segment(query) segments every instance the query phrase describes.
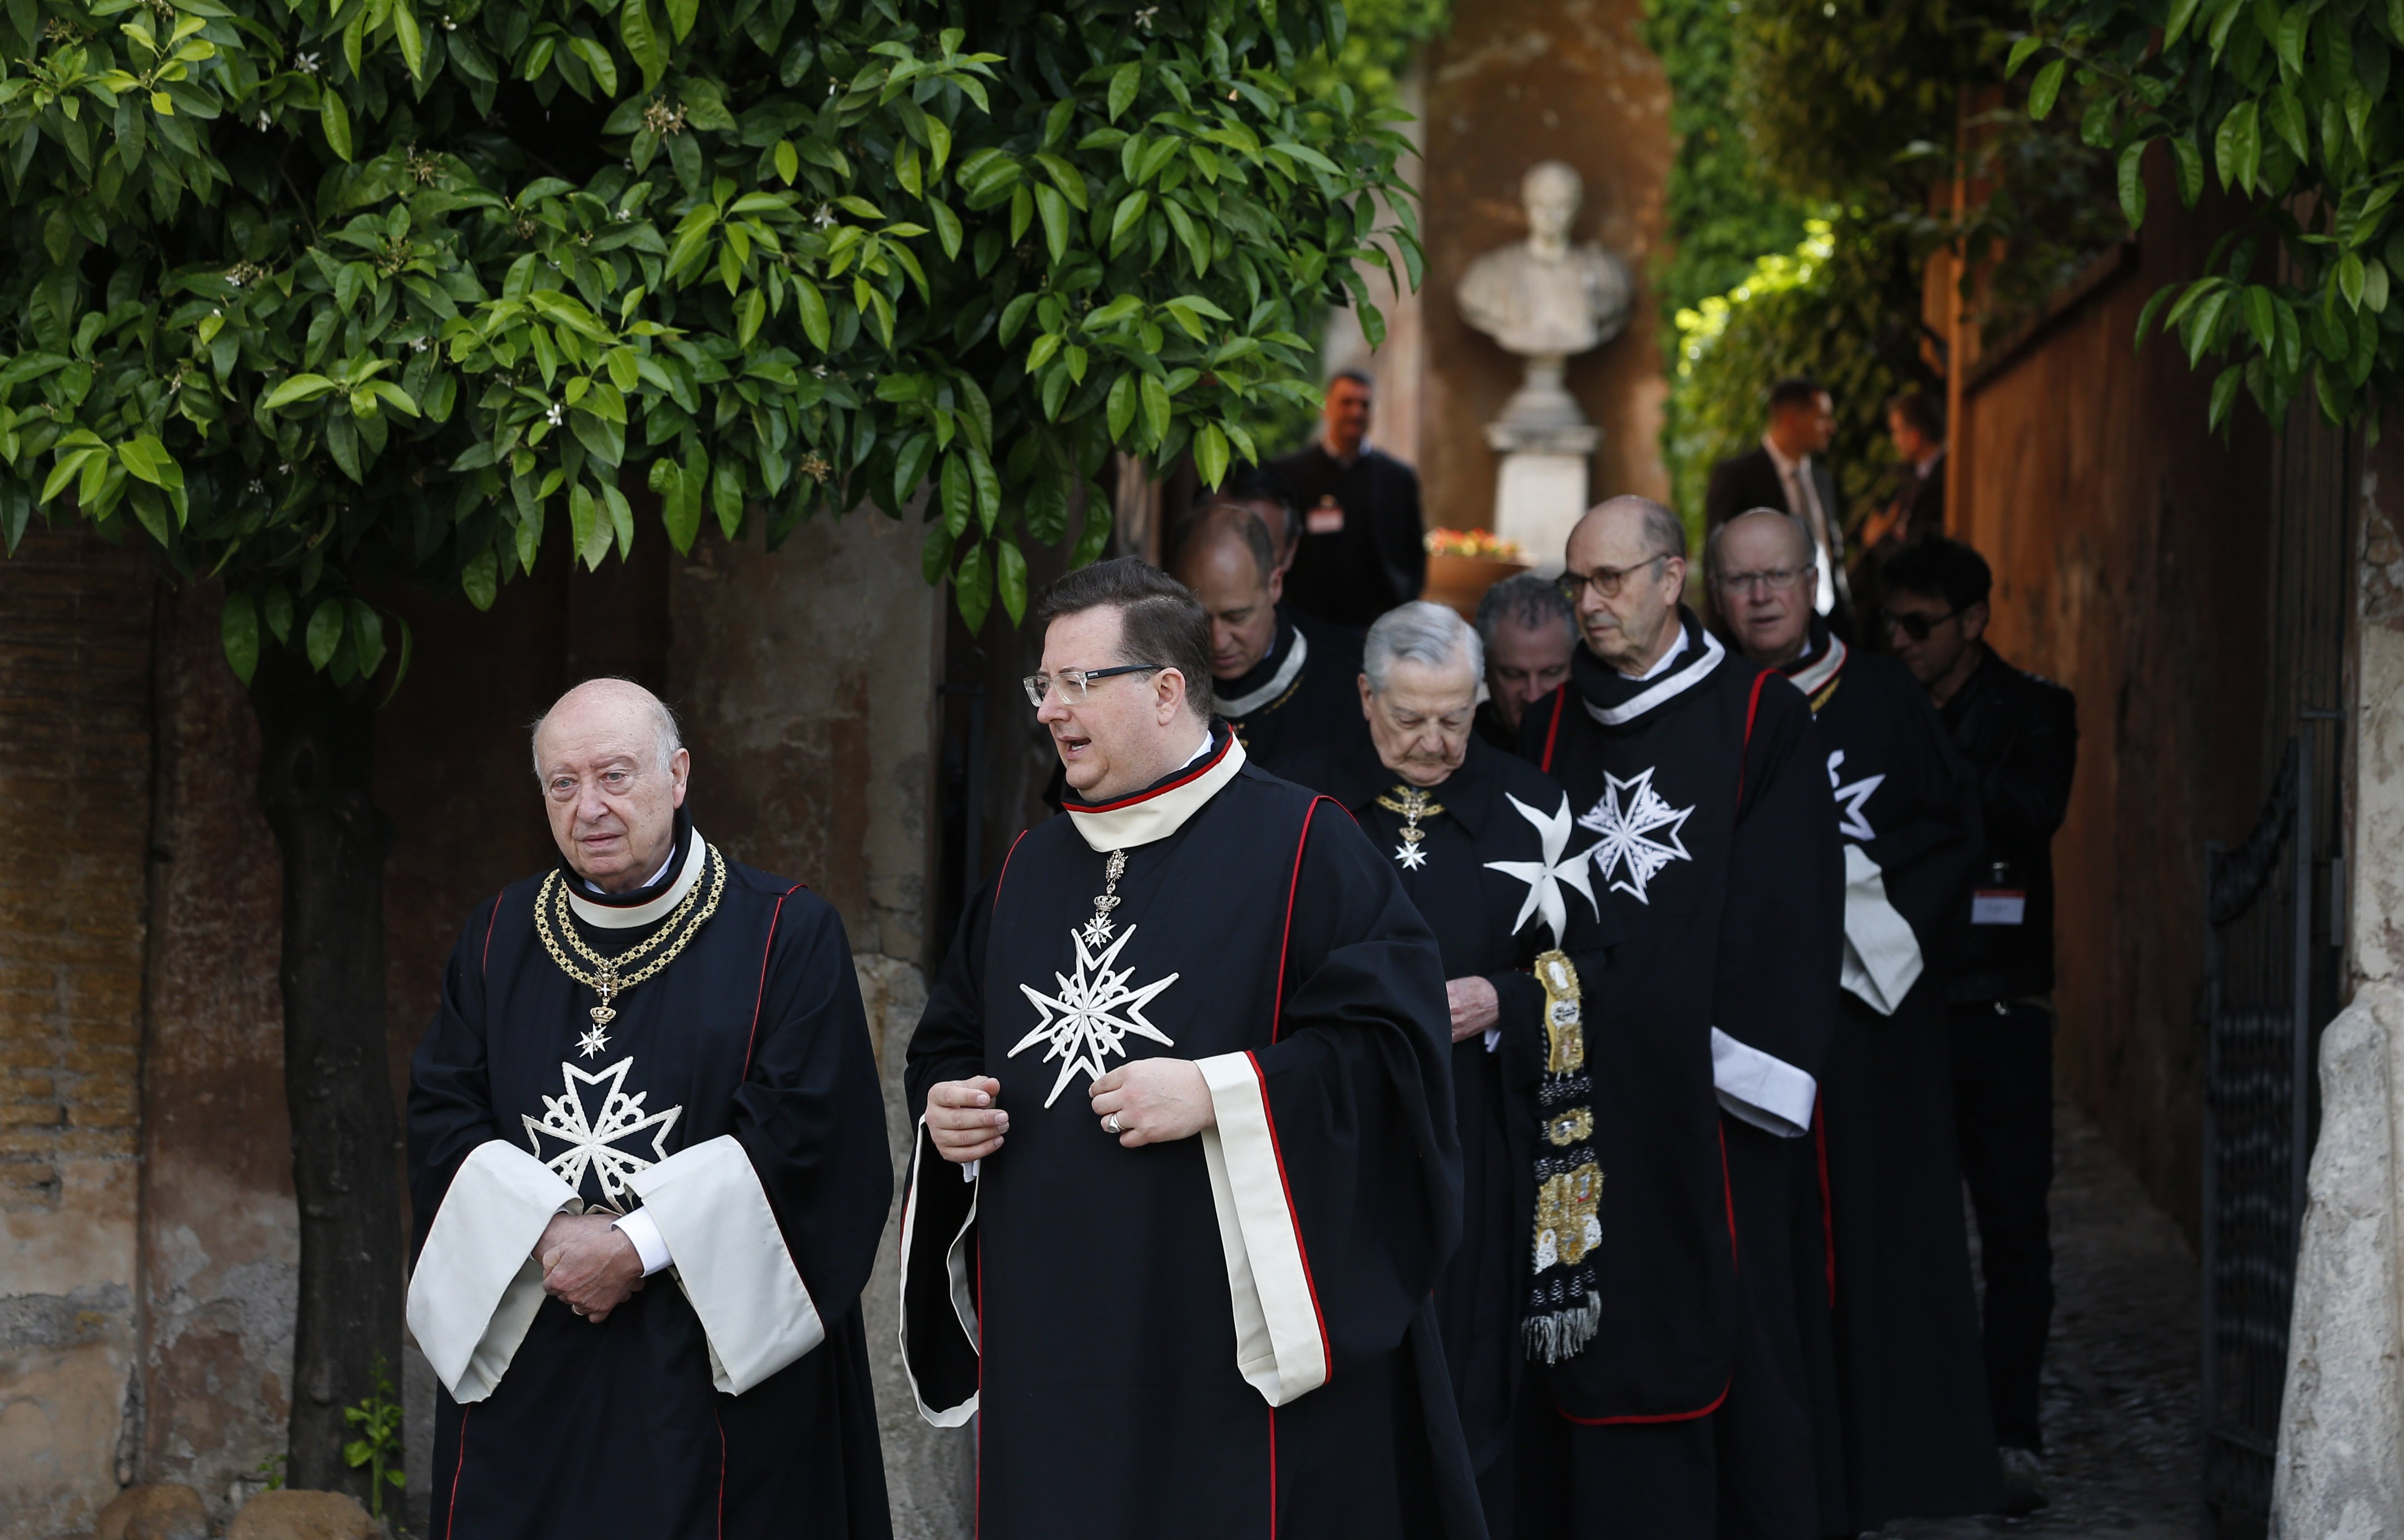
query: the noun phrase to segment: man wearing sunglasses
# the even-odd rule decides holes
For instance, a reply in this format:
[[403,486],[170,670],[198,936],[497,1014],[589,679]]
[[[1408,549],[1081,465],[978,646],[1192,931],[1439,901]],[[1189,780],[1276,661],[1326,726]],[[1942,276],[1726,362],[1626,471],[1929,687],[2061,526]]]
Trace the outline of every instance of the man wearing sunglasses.
[[1882,630],[1894,654],[1923,686],[1977,780],[1985,838],[1975,890],[1955,911],[1948,951],[1955,970],[1948,995],[1961,1159],[1980,1231],[1985,1293],[1984,1339],[1989,1392],[2005,1465],[2006,1511],[2023,1512],[2043,1505],[2038,1385],[2052,1302],[2048,1196],[2052,1173],[2053,891],[2050,841],[2065,819],[2076,756],[2076,707],[2070,690],[2009,665],[1984,641],[1992,576],[1984,559],[1964,544],[1940,537],[1906,547],[1884,564]]
[[1975,783],[1917,682],[1892,658],[1851,650],[1814,613],[1810,536],[1792,517],[1759,508],[1733,518],[1712,534],[1707,567],[1717,607],[1747,658],[1780,671],[1809,702],[1825,756],[1847,868],[1838,1013],[1820,1085],[1817,1164],[1803,1163],[1795,1194],[1803,1292],[1807,1367],[1833,1367],[1817,1415],[1842,1431],[1842,1466],[1821,1471],[1825,1533],[1879,1531],[1892,1519],[1991,1513],[2002,1496],[1995,1440],[1984,1384],[1955,1141],[1943,950],[1957,909],[1967,902],[1981,845]]
[[941,1427],[978,1422],[977,1533],[990,1540],[1204,1540],[1276,1533],[1311,1540],[1363,1534],[1466,1540],[1484,1530],[1430,1294],[1461,1228],[1462,1175],[1450,1079],[1451,1025],[1441,952],[1386,856],[1336,804],[1262,771],[1209,708],[1209,620],[1189,591],[1146,563],[1128,557],[1072,571],[1051,586],[1036,611],[1044,652],[1027,696],[1064,763],[1067,814],[1028,828],[964,919],[908,1051],[907,1091],[920,1112],[902,1223],[902,1358],[922,1415]]
[[1522,750],[1564,786],[1589,844],[1590,882],[1622,955],[1587,1031],[1596,1154],[1602,1172],[1600,1331],[1584,1353],[1544,1370],[1545,1404],[1522,1422],[1522,1466],[1567,1472],[1566,1480],[1520,1482],[1521,1533],[1587,1539],[1711,1535],[1810,1540],[1821,1534],[1813,1433],[1801,1366],[1792,1259],[1793,1177],[1809,1150],[1817,1076],[1834,1020],[1843,881],[1835,812],[1808,705],[1775,674],[1731,655],[1683,603],[1686,535],[1675,514],[1642,497],[1616,497],[1588,512],[1569,536],[1562,584],[1582,633],[1566,685],[1524,714]]

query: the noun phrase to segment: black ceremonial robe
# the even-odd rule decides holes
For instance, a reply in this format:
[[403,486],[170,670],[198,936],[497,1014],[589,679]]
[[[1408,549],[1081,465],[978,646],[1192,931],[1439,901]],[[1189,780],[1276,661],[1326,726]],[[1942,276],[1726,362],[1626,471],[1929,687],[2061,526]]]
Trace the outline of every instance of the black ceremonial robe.
[[1950,916],[1965,907],[1981,849],[1976,784],[1919,685],[1893,659],[1852,652],[1815,623],[1809,651],[1784,671],[1814,711],[1848,867],[1846,952],[1837,1028],[1820,1082],[1831,1228],[1836,1364],[1843,1428],[1847,1533],[1881,1528],[1890,1519],[1992,1512],[2001,1492],[1967,1247],[1954,1128],[1942,946]]
[[[1544,991],[1528,970],[1537,955],[1557,946],[1570,955],[1581,977],[1588,1038],[1609,1028],[1608,936],[1576,846],[1583,844],[1559,785],[1527,763],[1472,736],[1461,768],[1424,796],[1434,810],[1411,820],[1405,789],[1391,772],[1354,779],[1341,793],[1437,937],[1447,979],[1484,977],[1496,988],[1500,1018],[1491,1034],[1452,1046],[1452,1078],[1463,1170],[1463,1240],[1436,1284],[1436,1307],[1457,1403],[1492,1534],[1512,1533],[1513,1421],[1530,1363],[1520,1329],[1530,1270],[1539,1084],[1545,1061]],[[1542,880],[1567,854],[1570,879]],[[1608,1186],[1602,1209],[1607,1246],[1612,1233]],[[1546,922],[1548,908],[1564,926],[1558,939]]]
[[[1580,649],[1569,683],[1522,719],[1526,752],[1564,785],[1587,834],[1597,897],[1622,935],[1602,1030],[1588,1033],[1599,1151],[1606,1183],[1602,1334],[1582,1355],[1547,1372],[1560,1414],[1592,1430],[1713,1417],[1722,1533],[1788,1536],[1816,1533],[1816,1484],[1798,1299],[1824,1296],[1786,1254],[1797,1183],[1811,1164],[1809,1131],[1816,1077],[1833,1026],[1835,991],[1797,982],[1831,978],[1840,943],[1838,900],[1841,867],[1824,764],[1806,705],[1774,675],[1730,655],[1682,607],[1683,648],[1654,679],[1628,680]],[[1575,1533],[1620,1533],[1606,1493],[1580,1492]],[[1709,1533],[1712,1517],[1689,1513],[1662,1519]]]
[[[1429,1294],[1458,1234],[1461,1165],[1449,1110],[1448,1021],[1437,948],[1383,858],[1337,805],[1264,773],[1221,727],[1206,756],[1139,795],[1071,811],[1028,830],[964,921],[909,1052],[908,1090],[921,1114],[903,1218],[902,1354],[923,1416],[943,1426],[978,1419],[977,1531],[986,1540],[1480,1535],[1483,1532]],[[1218,1126],[1193,1139],[1127,1150],[1099,1128],[1087,1087],[1127,1059],[1163,1055],[1194,1061],[1209,1087]],[[936,1154],[922,1119],[930,1085],[985,1075],[997,1078],[1011,1128],[970,1179]],[[1126,856],[1114,888],[1107,880],[1111,851]]]
[[[538,880],[516,882],[473,912],[451,958],[437,1015],[412,1061],[408,1170],[416,1228],[409,1319],[439,1374],[431,1533],[439,1540],[682,1540],[721,1536],[883,1537],[891,1533],[858,1296],[869,1274],[891,1190],[877,1075],[844,927],[832,907],[795,883],[727,861],[717,909],[675,962],[615,1000],[616,1019],[593,1039],[594,992],[568,978],[539,941],[533,920]],[[675,1261],[597,1325],[540,1293],[540,1265],[525,1259],[552,1214],[576,1204],[650,1212]],[[663,884],[589,909],[632,925],[572,922],[594,950],[614,957],[678,917],[639,923],[713,879],[708,847],[686,827]]]
[[1217,712],[1232,728],[1259,769],[1325,794],[1342,766],[1376,762],[1359,695],[1363,644],[1361,631],[1295,615],[1289,605],[1279,604],[1275,642],[1258,665],[1237,680],[1214,682]]

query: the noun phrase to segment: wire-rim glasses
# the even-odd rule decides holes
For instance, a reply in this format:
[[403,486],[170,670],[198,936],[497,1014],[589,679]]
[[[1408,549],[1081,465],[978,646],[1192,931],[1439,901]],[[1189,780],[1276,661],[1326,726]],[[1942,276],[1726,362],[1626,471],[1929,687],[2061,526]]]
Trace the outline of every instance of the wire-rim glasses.
[[1657,553],[1632,566],[1622,568],[1600,567],[1584,574],[1566,570],[1556,579],[1556,586],[1565,601],[1574,606],[1589,586],[1602,598],[1609,599],[1617,597],[1628,576],[1671,560],[1671,552]]
[[1812,568],[1798,567],[1795,568],[1772,568],[1751,572],[1717,574],[1716,582],[1723,590],[1732,593],[1747,593],[1758,587],[1773,592],[1785,592],[1791,590],[1801,576]]
[[1153,672],[1169,666],[1135,663],[1096,670],[1065,669],[1055,676],[1040,673],[1022,677],[1022,686],[1032,705],[1040,712],[1055,683],[1058,686],[1061,699],[1069,705],[1082,704],[1086,699],[1088,688],[1093,682],[1122,674]]

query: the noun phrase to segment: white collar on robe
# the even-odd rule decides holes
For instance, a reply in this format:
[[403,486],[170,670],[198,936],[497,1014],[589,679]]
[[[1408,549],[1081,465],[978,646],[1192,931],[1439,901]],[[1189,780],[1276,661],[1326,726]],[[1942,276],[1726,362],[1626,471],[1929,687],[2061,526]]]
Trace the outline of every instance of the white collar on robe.
[[1305,665],[1307,655],[1307,638],[1297,625],[1292,633],[1292,643],[1286,658],[1265,684],[1240,696],[1231,697],[1217,693],[1214,686],[1214,701],[1218,715],[1231,720],[1239,719],[1275,700],[1291,686]]
[[1843,668],[1849,655],[1844,642],[1832,633],[1829,637],[1829,645],[1823,656],[1785,676],[1808,698],[1814,695]]
[[1065,809],[1082,838],[1096,852],[1111,852],[1157,841],[1174,833],[1233,779],[1247,758],[1241,743],[1231,731],[1214,756],[1208,737],[1202,750],[1187,762],[1184,772],[1157,787],[1112,801],[1089,807],[1071,804]]
[[590,924],[608,929],[629,929],[652,925],[671,912],[699,881],[707,862],[707,846],[696,830],[692,835],[684,866],[672,885],[659,896],[644,904],[631,908],[612,907],[592,902],[577,891],[582,881],[568,885],[567,896],[575,916]]
[[[1707,631],[1701,632],[1701,652],[1693,660],[1660,678],[1657,683],[1616,707],[1600,707],[1590,700],[1581,700],[1587,713],[1597,723],[1610,728],[1628,722],[1692,687],[1706,678],[1726,656],[1725,647]],[[1684,648],[1675,647],[1643,677],[1651,678],[1676,659]]]

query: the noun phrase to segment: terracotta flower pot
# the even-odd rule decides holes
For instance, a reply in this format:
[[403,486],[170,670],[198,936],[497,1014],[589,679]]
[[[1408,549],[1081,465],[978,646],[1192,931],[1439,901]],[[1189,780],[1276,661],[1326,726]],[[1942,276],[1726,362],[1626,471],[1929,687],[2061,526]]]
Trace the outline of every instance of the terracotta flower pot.
[[1528,562],[1437,553],[1430,553],[1423,599],[1451,606],[1466,619],[1474,619],[1475,608],[1488,589],[1503,579],[1530,569]]

